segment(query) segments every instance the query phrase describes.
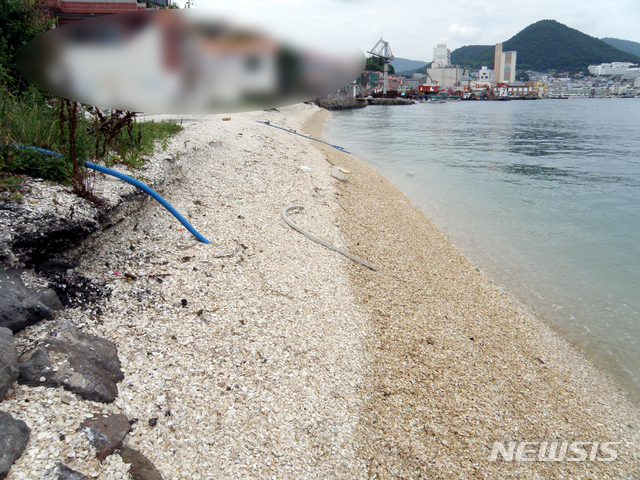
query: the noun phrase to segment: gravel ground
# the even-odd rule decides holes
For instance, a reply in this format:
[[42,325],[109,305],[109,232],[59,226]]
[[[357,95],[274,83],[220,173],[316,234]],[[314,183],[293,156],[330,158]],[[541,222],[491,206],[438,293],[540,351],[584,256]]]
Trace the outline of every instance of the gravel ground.
[[[98,465],[93,448],[77,429],[85,417],[101,413],[121,413],[137,420],[125,443],[147,456],[167,479],[264,478],[633,478],[638,472],[639,413],[607,378],[507,293],[490,282],[454,248],[446,237],[387,180],[346,154],[308,139],[263,125],[259,121],[320,135],[325,112],[316,107],[298,105],[276,111],[235,114],[226,122],[221,115],[181,117],[185,131],[173,138],[167,153],[176,155],[183,169],[178,181],[164,186],[162,195],[212,243],[200,244],[154,201],[68,255],[81,262],[76,272],[105,285],[112,291],[99,316],[93,309],[67,309],[55,321],[68,320],[117,344],[125,375],[118,399],[110,406],[81,400],[62,390],[16,386],[0,408],[25,421],[33,429],[27,449],[11,469],[8,479],[48,478],[57,460],[96,479],[128,478],[125,465],[117,454]],[[488,462],[493,441],[619,441],[615,462]],[[373,263],[381,269],[376,273],[307,239],[282,222],[282,209],[296,203],[306,210],[288,216],[304,229]],[[28,328],[16,336],[20,352],[51,328],[51,322]],[[329,176],[333,163],[354,171],[345,184]]]

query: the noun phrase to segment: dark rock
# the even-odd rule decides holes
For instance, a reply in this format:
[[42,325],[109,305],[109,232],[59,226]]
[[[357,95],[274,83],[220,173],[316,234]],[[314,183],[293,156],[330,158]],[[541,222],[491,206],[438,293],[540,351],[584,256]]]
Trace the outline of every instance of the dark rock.
[[30,434],[30,430],[24,421],[15,419],[8,413],[4,412],[0,412],[0,479],[3,479],[7,474],[11,466],[20,456],[26,447]]
[[[0,234],[0,259],[6,260],[19,258],[30,264],[36,264],[48,257],[53,253],[63,251],[78,243],[99,228],[96,219],[87,214],[92,209],[87,207],[88,203],[83,201],[84,205],[79,208],[73,207],[63,208],[64,212],[54,213],[32,205],[18,205],[10,211],[0,212],[0,216],[8,231]],[[73,215],[73,211],[78,214]]]
[[83,431],[86,435],[89,441],[96,449],[96,458],[102,462],[119,447],[127,434],[131,430],[131,425],[124,415],[117,414],[111,415],[100,415],[96,417],[85,420],[81,425],[79,430]]
[[137,451],[127,447],[120,448],[120,454],[124,462],[130,464],[131,466],[128,472],[132,479],[133,480],[163,480],[163,478],[151,461]]
[[35,271],[39,273],[45,273],[49,274],[54,273],[63,273],[67,271],[76,267],[76,266],[66,262],[55,260],[46,260],[39,263],[35,266]]
[[155,427],[157,425],[158,417],[154,417],[149,420],[149,424],[151,427]]
[[17,351],[11,330],[0,326],[0,400],[2,400],[13,384],[18,378]]
[[11,329],[14,333],[20,330],[36,323],[44,319],[53,319],[54,315],[51,309],[44,304],[38,296],[26,288],[17,270],[5,270],[0,272],[0,327],[5,327]]
[[53,289],[43,287],[33,288],[34,295],[46,306],[55,311],[57,310],[61,310],[64,308],[57,294]]
[[49,286],[57,295],[61,304],[65,307],[75,308],[77,307],[86,308],[90,307],[103,298],[108,295],[103,285],[97,284],[86,278],[80,275],[74,274],[46,273],[46,276],[49,281]]
[[82,332],[72,325],[65,323],[53,331],[49,337],[21,355],[18,362],[19,374],[19,383],[31,386],[62,387],[88,400],[112,403],[118,395],[117,383],[124,378],[119,360],[116,346],[109,340]]
[[320,99],[318,102],[318,106],[325,109],[330,110],[335,110],[352,109],[363,108],[368,105],[368,101],[365,99],[357,99],[338,99],[334,100]]
[[56,466],[58,470],[58,475],[57,480],[89,480],[89,477],[68,467],[62,463],[58,462]]

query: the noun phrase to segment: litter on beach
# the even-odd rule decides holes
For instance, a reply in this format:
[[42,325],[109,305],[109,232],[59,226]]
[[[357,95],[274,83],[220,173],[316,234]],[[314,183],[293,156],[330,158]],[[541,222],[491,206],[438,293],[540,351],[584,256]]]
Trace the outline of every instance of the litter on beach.
[[351,172],[350,170],[345,169],[341,167],[334,166],[331,172],[331,176],[341,181],[346,181],[350,178]]

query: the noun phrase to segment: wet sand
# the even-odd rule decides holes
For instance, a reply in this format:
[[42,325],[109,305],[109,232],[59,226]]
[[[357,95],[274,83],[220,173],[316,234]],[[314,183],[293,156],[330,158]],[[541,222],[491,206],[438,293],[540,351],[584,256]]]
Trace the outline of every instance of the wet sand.
[[[368,475],[383,478],[486,478],[624,478],[638,474],[639,411],[613,381],[603,375],[580,353],[514,297],[491,282],[453,246],[450,240],[388,180],[361,162],[329,146],[318,144],[330,163],[353,171],[348,182],[340,183],[335,200],[340,206],[338,220],[341,230],[350,241],[347,248],[381,268],[375,273],[354,264],[349,270],[354,295],[369,319],[366,352],[367,360],[360,431],[360,455],[368,464]],[[566,442],[618,442],[616,461],[507,462],[489,461],[494,441]],[[315,137],[321,134],[325,113],[318,113],[306,127]],[[537,452],[540,444],[528,447]]]

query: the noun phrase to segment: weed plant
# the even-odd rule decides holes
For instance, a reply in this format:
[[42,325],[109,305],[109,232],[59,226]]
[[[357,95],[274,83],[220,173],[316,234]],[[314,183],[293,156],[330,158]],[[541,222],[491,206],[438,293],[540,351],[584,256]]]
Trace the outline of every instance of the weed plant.
[[[104,111],[59,98],[44,96],[36,87],[31,87],[25,92],[15,95],[4,89],[0,90],[0,189],[6,190],[10,184],[12,175],[27,175],[66,184],[72,184],[76,192],[82,196],[89,196],[83,160],[111,165],[118,163],[134,168],[139,168],[145,163],[145,157],[152,154],[158,141],[164,149],[170,136],[182,130],[182,127],[172,122],[138,121],[134,112]],[[62,158],[27,148],[18,148],[19,145],[40,148],[61,154]]]

